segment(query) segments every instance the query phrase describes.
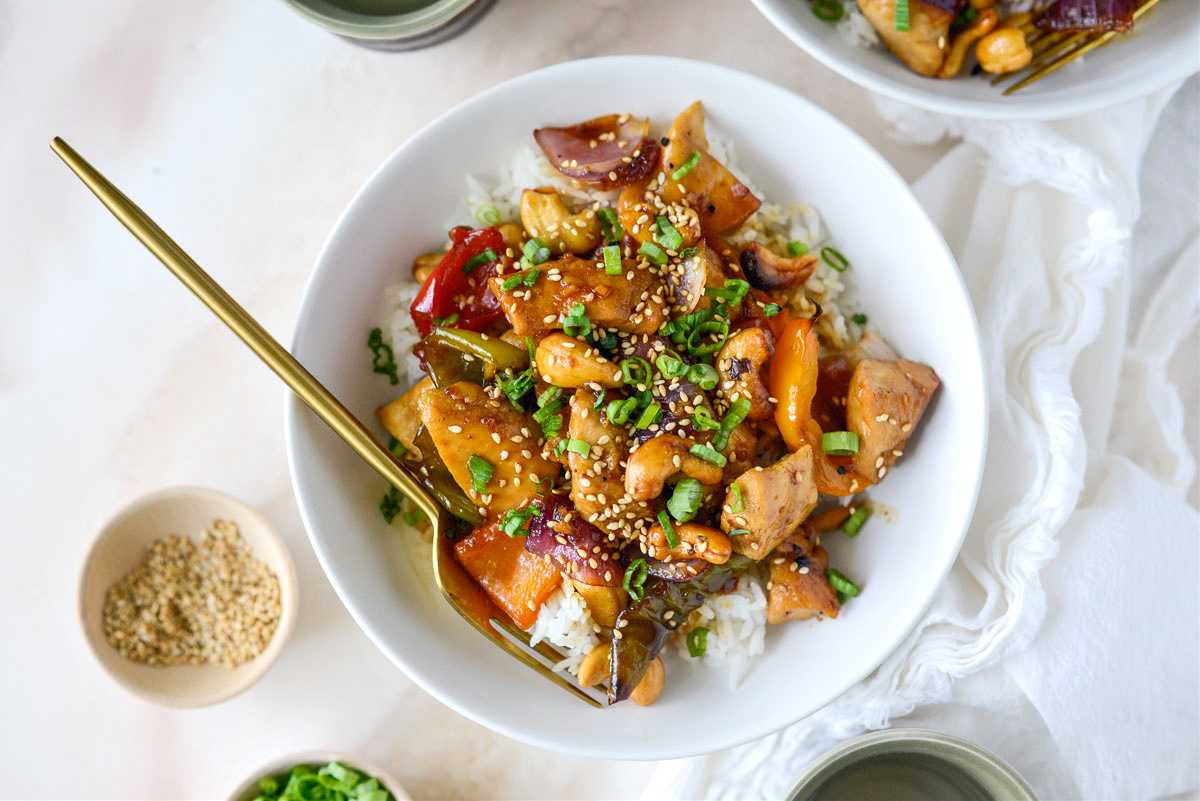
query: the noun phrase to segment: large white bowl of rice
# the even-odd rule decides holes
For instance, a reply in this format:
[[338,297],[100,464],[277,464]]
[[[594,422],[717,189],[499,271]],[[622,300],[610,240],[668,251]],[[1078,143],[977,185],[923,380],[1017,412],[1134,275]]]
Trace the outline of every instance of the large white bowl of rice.
[[[826,9],[836,6],[836,19],[824,20],[814,13],[814,0],[752,0],[765,17],[796,44],[835,72],[866,88],[919,107],[955,116],[995,119],[1056,119],[1074,116],[1141,97],[1178,82],[1200,70],[1200,3],[1190,0],[1164,0],[1138,21],[1132,33],[1089,53],[1012,95],[1002,96],[1003,86],[991,86],[989,75],[973,75],[965,68],[958,77],[946,80],[919,75],[908,68],[886,48],[854,0],[822,0]],[[1035,9],[1046,4],[1043,0],[994,0],[1000,15]]]
[[[406,310],[417,288],[410,274],[414,257],[440,247],[450,226],[473,223],[480,204],[509,215],[522,188],[550,183],[570,192],[533,144],[532,130],[622,111],[648,117],[657,131],[696,99],[704,102],[712,151],[765,202],[740,235],[800,240],[815,248],[834,241],[854,266],[845,272],[818,271],[811,289],[819,295],[832,335],[857,336],[856,312],[869,312],[870,326],[907,357],[935,366],[942,386],[904,463],[871,493],[880,518],[860,537],[831,536],[824,542],[834,560],[863,587],[837,620],[765,626],[762,577],[748,576],[698,611],[710,631],[703,659],[673,647],[664,656],[670,684],[653,706],[591,707],[544,680],[485,640],[445,603],[431,579],[428,538],[397,519],[389,526],[379,512],[384,483],[295,398],[289,401],[286,431],[292,477],[302,517],[319,561],[348,610],[383,653],[425,690],[464,715],[501,733],[546,749],[610,759],[667,759],[713,751],[767,735],[814,712],[865,678],[893,651],[922,616],[955,558],[974,508],[986,441],[986,396],[977,326],[966,290],[943,239],[896,172],[855,133],[799,96],[757,78],[711,64],[658,57],[624,56],[565,63],[510,80],[454,108],[399,147],[366,183],[337,223],[314,268],[298,318],[292,352],[363,421],[422,373],[406,351],[416,339]],[[532,631],[575,660],[594,644],[580,599],[565,589],[546,602]],[[366,332],[378,326],[398,356],[401,387],[372,372]]]

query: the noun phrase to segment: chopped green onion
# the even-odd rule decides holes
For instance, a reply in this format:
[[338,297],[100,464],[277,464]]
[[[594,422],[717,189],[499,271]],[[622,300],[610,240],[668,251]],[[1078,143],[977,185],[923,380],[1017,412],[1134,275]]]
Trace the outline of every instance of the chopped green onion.
[[[547,495],[553,491],[555,486],[555,479],[549,476],[542,479],[538,482],[537,489],[538,494],[543,495]],[[543,490],[543,485],[547,486]]]
[[861,313],[853,314],[851,318],[854,323],[861,326],[866,324],[868,320],[867,315]]
[[691,657],[696,658],[703,656],[706,652],[706,642],[709,631],[708,627],[700,626],[689,631],[685,639],[688,652]]
[[644,596],[644,586],[647,576],[648,570],[645,558],[639,558],[631,562],[624,573],[622,587],[634,601],[640,601]]
[[[711,321],[698,324],[688,334],[686,340],[687,349],[690,354],[697,356],[707,355],[715,352],[721,348],[728,337],[729,326],[728,322]],[[714,340],[706,344],[699,344],[705,335],[714,334]]]
[[679,252],[679,257],[682,259],[687,259],[693,256],[698,252],[699,248],[695,246],[692,246],[685,248]]
[[666,216],[660,215],[656,217],[656,230],[654,237],[658,244],[667,250],[677,250],[683,244],[683,235],[674,227]]
[[585,441],[577,439],[571,438],[566,440],[566,450],[586,458],[590,455],[591,445]]
[[908,0],[895,0],[893,16],[894,27],[895,31],[906,32],[910,31],[910,23],[909,4]]
[[649,386],[652,376],[650,364],[647,360],[641,357],[633,357],[622,360],[619,364],[623,381],[629,386]]
[[772,317],[778,314],[781,310],[781,305],[774,303],[770,303],[763,307],[763,314],[767,317]]
[[723,451],[727,445],[729,436],[734,429],[746,418],[750,409],[750,401],[744,398],[739,398],[732,404],[723,417],[718,432],[713,438],[712,445],[717,451]]
[[500,219],[500,213],[496,206],[489,204],[484,204],[477,208],[475,215],[476,219],[481,223],[485,225],[494,225],[498,223]]
[[736,514],[741,514],[744,510],[744,500],[741,486],[736,483],[732,483],[729,487],[730,492],[734,495],[734,500],[729,504],[731,513]]
[[741,528],[737,528],[729,531],[728,533],[731,537],[741,535],[745,535],[750,533],[748,529]]
[[[551,386],[542,392],[538,399],[537,404],[540,409],[555,405],[557,401],[562,399],[563,392],[562,388],[555,386]],[[560,403],[554,410],[561,407]]]
[[607,331],[603,336],[598,339],[593,338],[593,343],[598,349],[605,350],[615,350],[620,343],[618,336],[612,331]]
[[433,324],[434,327],[453,327],[459,320],[460,316],[457,312],[446,316],[434,319]]
[[411,526],[415,526],[425,519],[426,517],[425,513],[418,507],[413,507],[411,510],[404,512],[401,516],[404,522]]
[[825,454],[842,456],[856,454],[859,450],[859,437],[855,432],[843,431],[826,432],[822,436],[822,449]]
[[582,303],[576,303],[570,308],[568,316],[564,318],[563,330],[568,336],[577,337],[584,337],[591,333],[591,328],[590,319],[587,317],[585,308]]
[[497,256],[494,250],[488,248],[468,260],[462,267],[462,272],[468,275],[480,266],[497,260]]
[[616,245],[607,245],[602,248],[603,259],[605,267],[606,274],[611,275],[620,275],[622,271],[622,263],[620,247]]
[[697,443],[691,446],[689,453],[705,461],[720,467],[724,467],[727,461],[725,456],[707,445]]
[[404,458],[407,454],[409,449],[395,437],[389,438],[388,448],[397,458]]
[[699,151],[693,151],[686,160],[676,169],[670,175],[671,179],[675,181],[679,181],[688,173],[698,165],[701,159],[701,155]]
[[606,414],[610,422],[618,425],[622,425],[628,422],[630,416],[637,406],[637,400],[632,398],[613,400],[609,402],[606,409]]
[[600,413],[604,406],[605,395],[607,391],[605,388],[601,388],[596,400],[593,405],[593,411],[598,414]]
[[491,478],[494,473],[494,466],[485,459],[477,454],[473,454],[468,460],[467,467],[472,479],[472,488],[477,494],[485,494],[487,483]]
[[536,268],[525,270],[523,275],[522,282],[525,287],[531,287],[535,285],[536,281],[540,274],[541,270]]
[[657,265],[665,265],[668,260],[667,256],[663,250],[656,244],[647,241],[642,243],[639,248],[639,254],[644,257],[649,261]]
[[728,307],[724,302],[714,301],[710,306],[714,318],[729,317],[729,312]]
[[868,510],[864,507],[859,507],[851,512],[851,514],[842,525],[842,531],[848,536],[854,537],[858,534],[869,515]]
[[705,296],[727,299],[731,305],[735,305],[741,302],[748,291],[750,286],[748,282],[742,279],[727,279],[724,284],[723,288],[706,288],[704,291]]
[[501,285],[501,289],[504,291],[510,291],[515,289],[521,285],[523,277],[523,274],[518,273],[506,278]]
[[848,596],[855,597],[859,595],[861,591],[859,587],[847,578],[840,571],[830,568],[825,572],[831,586],[836,590],[843,593]]
[[662,528],[669,547],[674,548],[678,547],[679,543],[677,536],[672,525],[667,511],[663,510],[658,513],[657,518]]
[[683,362],[681,358],[669,351],[660,354],[656,359],[655,364],[662,375],[668,378],[681,377],[687,374],[688,370],[688,365]]
[[597,211],[597,215],[600,221],[602,233],[606,241],[611,243],[620,241],[624,235],[624,231],[616,213],[612,208],[602,208]]
[[552,415],[540,421],[542,431],[544,439],[549,439],[556,435],[563,425],[561,417],[556,415]]
[[538,514],[537,506],[529,505],[522,509],[510,509],[505,512],[501,521],[502,530],[508,537],[525,536],[529,534],[528,525],[530,519]]
[[812,10],[815,16],[824,21],[829,22],[835,22],[841,19],[844,14],[844,10],[842,4],[837,0],[816,0],[812,6]]
[[792,240],[787,243],[786,247],[788,256],[791,258],[796,258],[804,255],[809,252],[806,244],[797,240]]
[[522,250],[524,258],[534,265],[538,265],[543,263],[549,259],[551,254],[545,242],[539,238],[535,237],[526,242]]
[[721,424],[713,418],[709,409],[703,406],[698,406],[695,411],[691,419],[693,427],[697,430],[718,430]]
[[520,401],[524,396],[536,383],[533,368],[529,368],[514,375],[509,372],[509,377],[498,376],[496,382],[501,391],[509,400],[514,409],[521,411]]
[[526,335],[525,339],[525,343],[531,365],[535,362],[536,350],[536,345],[532,337]]
[[849,262],[840,252],[833,248],[826,246],[821,249],[821,257],[829,266],[838,271],[842,272],[850,266]]
[[382,341],[382,330],[377,327],[370,331],[367,344],[373,354],[372,363],[374,372],[380,374],[388,376],[390,382],[393,386],[399,383],[397,371],[398,367],[395,361],[392,348]]
[[635,424],[635,428],[642,429],[647,428],[657,420],[661,411],[659,403],[652,401],[643,411]]
[[673,518],[682,523],[692,520],[698,512],[702,497],[703,490],[698,480],[690,478],[685,478],[677,482],[670,498],[667,503],[667,508]]
[[400,511],[404,496],[400,494],[396,488],[392,487],[383,497],[380,501],[379,508],[382,515],[387,523],[391,524]]
[[715,389],[720,380],[720,376],[716,369],[710,365],[701,363],[689,366],[687,374],[687,379],[701,388],[705,390],[711,390]]

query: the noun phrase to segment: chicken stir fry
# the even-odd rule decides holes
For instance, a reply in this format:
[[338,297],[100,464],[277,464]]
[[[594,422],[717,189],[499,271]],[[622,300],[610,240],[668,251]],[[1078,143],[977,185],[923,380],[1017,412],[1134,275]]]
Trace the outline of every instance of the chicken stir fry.
[[462,521],[452,549],[460,566],[517,625],[529,629],[545,600],[561,587],[572,587],[587,606],[601,643],[578,667],[581,685],[607,684],[610,702],[652,703],[664,687],[663,647],[689,628],[689,615],[748,570],[769,576],[769,622],[839,616],[840,598],[858,589],[830,567],[819,534],[839,526],[854,534],[866,513],[856,494],[882,480],[898,460],[939,384],[931,367],[902,358],[872,333],[846,349],[822,339],[804,286],[818,265],[816,254],[774,252],[759,242],[739,243],[733,235],[760,206],[746,185],[709,153],[700,103],[683,111],[663,138],[651,137],[648,121],[615,114],[564,128],[540,128],[535,139],[564,179],[611,193],[612,202],[575,207],[552,187],[530,187],[520,199],[520,222],[452,230],[445,254],[420,257],[413,268],[423,283],[410,311],[423,338],[415,352],[428,376],[377,413],[426,486]]
[[854,3],[885,45],[911,70],[923,76],[947,79],[959,76],[973,51],[979,70],[995,74],[1007,73],[1027,67],[1033,58],[1030,37],[1046,34],[1107,31],[1126,32],[1133,28],[1137,0],[1035,0],[1033,12],[1025,10],[1027,4],[1017,4],[1021,10],[1005,11],[1010,4],[1005,0],[810,0],[814,13],[822,19],[835,23],[846,14],[844,3]]

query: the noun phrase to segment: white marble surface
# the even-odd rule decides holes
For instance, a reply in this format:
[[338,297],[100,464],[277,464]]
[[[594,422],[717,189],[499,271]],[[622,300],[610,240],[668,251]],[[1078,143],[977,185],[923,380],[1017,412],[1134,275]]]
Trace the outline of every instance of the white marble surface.
[[[656,52],[702,58],[757,73],[805,94],[853,126],[912,180],[944,153],[944,146],[916,147],[889,142],[867,94],[796,50],[746,3],[733,0],[604,0],[592,3],[503,0],[481,24],[456,41],[415,54],[383,54],[356,48],[311,27],[274,0],[177,3],[5,0],[0,3],[0,408],[4,505],[10,522],[1,564],[3,647],[0,746],[8,772],[0,798],[218,798],[258,764],[290,751],[321,747],[362,754],[389,767],[416,798],[605,798],[637,796],[652,765],[602,762],[553,755],[501,738],[441,707],[383,658],[351,621],[322,575],[300,525],[286,470],[282,418],[284,392],[276,379],[119,227],[46,148],[51,136],[62,135],[135,199],[269,329],[286,342],[310,265],[337,215],[369,172],[406,136],[448,107],[507,77],[565,59],[622,52]],[[114,510],[139,494],[172,484],[199,484],[227,491],[261,508],[279,526],[297,562],[302,598],[296,632],[278,664],[247,694],[214,708],[192,711],[160,710],[124,693],[91,660],[77,627],[75,608],[77,571],[92,536]]]

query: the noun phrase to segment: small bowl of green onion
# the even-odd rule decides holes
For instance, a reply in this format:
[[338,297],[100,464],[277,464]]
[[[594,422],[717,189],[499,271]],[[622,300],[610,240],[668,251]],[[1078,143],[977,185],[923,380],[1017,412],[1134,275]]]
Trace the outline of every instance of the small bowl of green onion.
[[293,754],[274,760],[258,769],[228,796],[228,801],[411,801],[410,797],[394,778],[377,766],[363,760],[328,751],[313,751]]

